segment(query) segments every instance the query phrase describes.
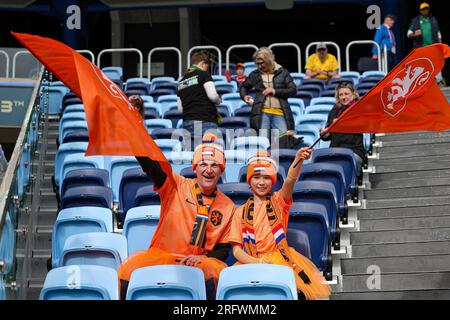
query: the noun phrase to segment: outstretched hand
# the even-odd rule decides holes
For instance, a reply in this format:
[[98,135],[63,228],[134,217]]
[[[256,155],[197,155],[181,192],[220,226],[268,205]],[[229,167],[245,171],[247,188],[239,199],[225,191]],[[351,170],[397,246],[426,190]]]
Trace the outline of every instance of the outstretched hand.
[[313,149],[306,147],[299,149],[296,154],[296,159],[299,160],[309,160],[313,151]]

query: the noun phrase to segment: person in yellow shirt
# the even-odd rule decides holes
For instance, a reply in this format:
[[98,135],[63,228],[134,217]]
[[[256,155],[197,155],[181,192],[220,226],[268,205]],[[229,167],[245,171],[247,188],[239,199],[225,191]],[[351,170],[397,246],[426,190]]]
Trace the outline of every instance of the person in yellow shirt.
[[319,43],[316,47],[316,53],[310,55],[307,62],[305,66],[306,72],[306,79],[311,78],[321,79],[328,80],[334,77],[339,77],[339,65],[335,56],[329,53],[327,47],[325,43]]

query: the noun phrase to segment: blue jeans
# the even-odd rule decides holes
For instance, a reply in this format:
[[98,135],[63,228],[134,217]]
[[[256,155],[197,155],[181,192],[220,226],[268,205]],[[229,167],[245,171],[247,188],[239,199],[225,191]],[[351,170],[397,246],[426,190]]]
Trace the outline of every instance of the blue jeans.
[[196,145],[200,143],[205,132],[211,129],[218,129],[218,125],[216,123],[193,120],[183,120],[183,128],[188,131],[191,137],[191,150],[193,151]]
[[278,135],[279,135],[287,131],[287,124],[285,119],[284,116],[269,114],[263,112],[261,118],[261,125],[260,129],[267,129],[270,134],[270,129],[278,129],[279,131]]

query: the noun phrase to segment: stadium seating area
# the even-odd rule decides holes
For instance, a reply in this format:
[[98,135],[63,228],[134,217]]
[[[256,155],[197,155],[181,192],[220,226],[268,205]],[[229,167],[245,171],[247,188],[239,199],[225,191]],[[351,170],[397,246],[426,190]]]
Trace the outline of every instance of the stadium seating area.
[[[118,299],[116,267],[131,253],[146,249],[156,228],[160,214],[159,197],[153,190],[151,181],[142,170],[134,157],[106,156],[84,157],[88,142],[87,125],[82,102],[60,82],[52,82],[48,87],[49,112],[60,116],[58,139],[59,143],[55,158],[54,187],[58,197],[59,214],[53,227],[51,270],[47,275],[40,299]],[[347,199],[358,201],[358,173],[352,151],[346,149],[328,148],[329,143],[321,141],[312,159],[305,164],[300,178],[295,187],[288,234],[289,243],[314,262],[328,280],[332,279],[332,249],[340,249],[340,222],[345,224],[348,220]],[[116,84],[123,85],[126,95],[141,94],[144,100],[146,129],[172,164],[174,171],[186,177],[194,176],[191,167],[192,151],[183,151],[183,144],[172,136],[183,136],[181,115],[176,106],[176,80],[170,77],[160,77],[152,79],[134,78],[123,81],[121,67],[102,69]],[[304,78],[304,74],[292,74],[298,86],[297,98],[288,99],[295,117],[296,135],[305,137],[302,146],[312,145],[319,136],[319,128],[324,126],[335,99],[324,94],[341,81],[352,81],[363,91],[374,85],[382,75],[375,73],[360,74],[348,71],[339,79],[334,79],[328,84],[320,80]],[[229,266],[221,273],[217,299],[297,299],[295,280],[288,267],[270,265]],[[198,269],[181,266],[159,266],[140,269],[133,273],[126,299],[206,299],[203,276]],[[244,136],[234,137],[226,148],[226,170],[219,182],[219,188],[238,205],[242,205],[251,194],[245,180],[247,159],[258,150],[267,150],[271,143],[266,137]],[[249,129],[249,107],[240,98],[235,84],[224,81],[223,77],[213,76],[224,103],[218,107],[223,119],[220,131],[227,135],[226,129]],[[273,188],[279,189],[295,156],[295,149],[272,150],[272,155],[279,158],[278,184]],[[67,271],[76,269],[82,280],[72,284],[77,290],[68,290],[66,283]],[[370,136],[366,135],[367,149],[370,150]]]

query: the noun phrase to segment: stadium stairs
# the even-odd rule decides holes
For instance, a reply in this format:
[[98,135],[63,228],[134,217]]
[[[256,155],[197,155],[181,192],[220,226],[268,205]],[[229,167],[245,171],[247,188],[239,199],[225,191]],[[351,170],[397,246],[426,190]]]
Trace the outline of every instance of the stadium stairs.
[[[377,135],[376,142],[376,158],[371,160],[374,173],[370,174],[371,187],[364,190],[363,204],[357,211],[359,222],[359,230],[350,233],[351,257],[342,259],[339,285],[334,287],[333,299],[450,299],[450,132],[423,132]],[[450,100],[450,89],[442,89],[448,100]]]

